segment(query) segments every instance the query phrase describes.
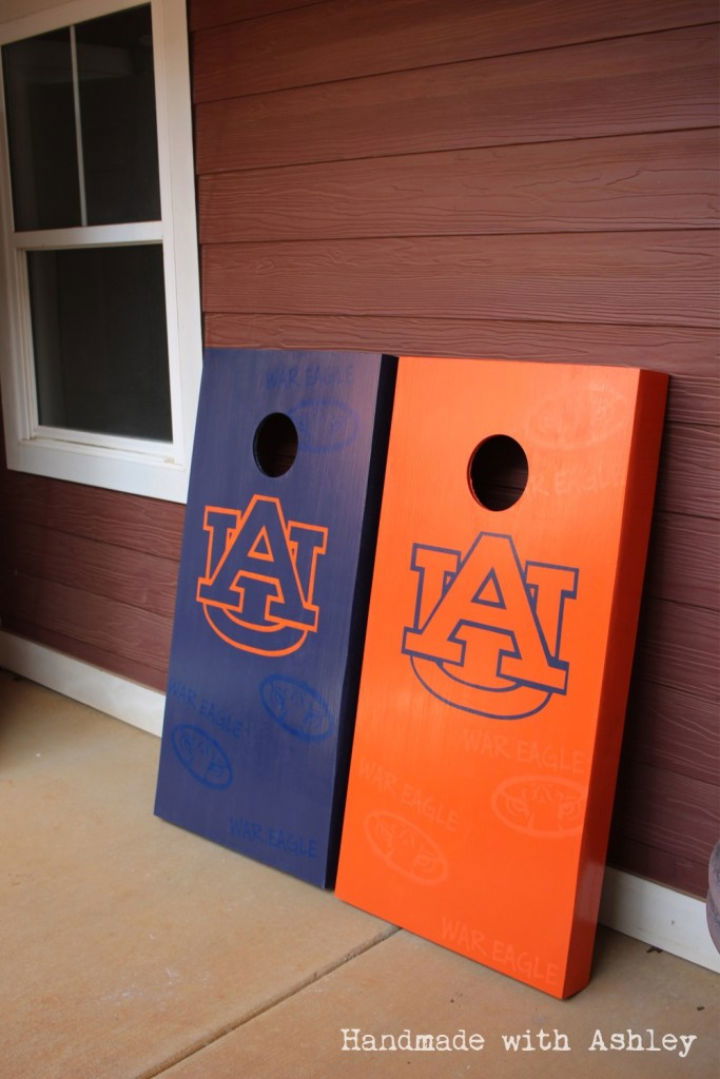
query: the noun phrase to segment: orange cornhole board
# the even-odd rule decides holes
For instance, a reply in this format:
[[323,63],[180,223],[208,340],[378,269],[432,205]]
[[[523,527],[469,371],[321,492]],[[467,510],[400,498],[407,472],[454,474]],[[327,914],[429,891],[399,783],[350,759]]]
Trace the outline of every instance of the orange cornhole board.
[[[337,886],[340,898],[560,998],[584,987],[589,976],[641,590],[667,385],[666,376],[634,369],[404,357],[400,363],[375,566]],[[510,460],[509,487],[493,487],[493,476]]]

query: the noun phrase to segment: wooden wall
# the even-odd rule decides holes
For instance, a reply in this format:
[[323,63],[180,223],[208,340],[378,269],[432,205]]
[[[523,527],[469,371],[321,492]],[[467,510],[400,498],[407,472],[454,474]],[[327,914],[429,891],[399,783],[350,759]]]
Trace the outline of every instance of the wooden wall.
[[[613,864],[700,895],[705,891],[707,855],[718,835],[717,694],[719,579],[717,274],[716,7],[707,0],[544,0],[190,0],[205,341],[213,346],[346,347],[393,352],[643,365],[672,374],[667,428],[611,851]],[[157,688],[164,688],[183,507],[0,470],[4,516],[0,612],[3,627]]]
[[705,890],[707,856],[718,835],[717,692],[719,562],[717,300],[717,205],[716,8],[703,0],[611,0],[593,5],[557,0],[327,0],[311,4],[283,0],[197,0],[191,5],[200,231],[206,342],[214,346],[349,347],[397,352],[642,365],[673,375],[652,547],[611,852],[616,864],[699,894]]
[[4,628],[82,660],[160,690],[165,688],[184,506],[8,471],[0,470],[0,503],[4,525],[0,531],[0,623]]

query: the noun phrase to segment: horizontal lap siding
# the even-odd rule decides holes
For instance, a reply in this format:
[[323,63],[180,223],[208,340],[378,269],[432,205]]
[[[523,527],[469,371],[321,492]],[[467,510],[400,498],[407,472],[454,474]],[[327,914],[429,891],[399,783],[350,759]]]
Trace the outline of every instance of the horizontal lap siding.
[[615,864],[702,895],[709,849],[717,835],[719,481],[718,458],[720,383],[717,354],[718,291],[717,53],[714,5],[693,2],[579,3],[495,0],[481,5],[465,0],[330,0],[309,4],[265,0],[192,2],[196,144],[205,337],[208,346],[352,348],[399,353],[644,366],[672,374],[656,507],[611,850]]
[[10,583],[8,601],[16,619],[26,624],[37,627],[40,641],[44,632],[59,634],[91,649],[96,647],[109,655],[113,654],[128,672],[134,665],[160,672],[166,669],[169,656],[170,630],[169,620],[143,608],[101,596],[88,590],[80,573],[77,586],[69,586],[52,581],[19,573]]
[[625,759],[639,761],[689,777],[699,779],[716,788],[717,782],[717,749],[720,736],[717,701],[704,700],[685,687],[678,690],[661,683],[643,682],[636,673],[631,690],[625,737]]
[[716,280],[719,253],[712,233],[696,230],[684,232],[601,233],[536,236],[425,237],[206,245],[203,254],[203,307],[209,313],[233,310],[300,313],[310,309],[329,314],[364,313],[404,316],[466,317],[471,311],[479,318],[597,322],[710,327],[718,324]]
[[149,553],[178,562],[184,510],[180,505],[147,499],[77,484],[53,481],[43,477],[5,472],[3,486],[6,504],[12,507],[13,518],[28,524],[41,525],[57,532],[84,537],[116,549],[116,557],[122,557],[119,552],[125,549]]
[[645,585],[646,594],[657,599],[665,599],[690,606],[715,610],[720,606],[720,520],[667,512],[656,512],[650,544]]
[[717,136],[713,130],[686,131],[409,155],[208,174],[199,177],[200,237],[202,244],[261,241],[342,239],[384,236],[427,236],[523,233],[634,231],[658,229],[699,229],[711,227],[710,211],[717,211]]
[[3,628],[92,664],[161,690],[165,687],[183,516],[181,506],[0,469],[0,500],[8,516],[0,543],[0,607]]
[[675,31],[409,71],[201,103],[196,108],[197,165],[200,173],[444,150],[706,127],[715,122],[716,82],[716,47],[706,26]]
[[318,0],[201,0],[201,2],[190,3],[188,17],[190,31],[231,23],[241,18],[246,19],[286,11],[290,9],[316,3]]
[[[716,18],[716,8],[706,0],[635,0],[631,3],[578,4],[576,0],[557,0],[543,5],[534,0],[424,0],[339,0],[317,3],[312,7],[280,0],[224,0],[220,2],[194,3],[192,19],[199,31],[194,38],[195,67],[194,96],[196,101],[228,98],[267,91],[498,56],[709,22]],[[252,18],[269,12],[270,5],[286,8],[281,20]],[[236,22],[226,18],[233,11]]]
[[66,533],[56,532],[44,526],[26,524],[21,537],[14,531],[8,551],[14,574],[20,578],[51,581],[83,590],[108,600],[115,600],[168,619],[172,618],[177,564],[174,560],[126,548],[119,559],[117,546]]
[[[671,852],[689,863],[698,862],[705,872],[701,893],[706,891],[707,869],[697,857],[698,850],[711,849],[717,840],[716,786],[679,774],[674,770],[652,766],[626,755],[621,764],[615,810],[616,818],[624,822],[620,835],[648,847]],[[636,804],[640,796],[652,811],[639,812]],[[701,873],[697,880],[698,885],[703,879]]]
[[96,645],[94,627],[89,627],[90,641],[83,636],[82,615],[77,624],[73,623],[67,634],[34,621],[26,622],[16,612],[8,626],[4,627],[15,634],[99,668],[162,692],[166,689],[167,679],[166,675],[167,661],[163,662],[162,668],[135,658],[128,658],[114,641],[109,649]]
[[208,346],[233,348],[239,340],[249,347],[291,348],[300,345],[318,348],[366,349],[404,355],[483,356],[491,358],[521,360],[531,358],[545,362],[590,363],[652,367],[672,375],[668,401],[668,419],[689,424],[715,424],[720,410],[720,374],[716,331],[683,327],[609,326],[594,324],[534,322],[506,322],[501,320],[459,319],[365,315],[289,314],[285,313],[225,312],[205,315],[205,335]]

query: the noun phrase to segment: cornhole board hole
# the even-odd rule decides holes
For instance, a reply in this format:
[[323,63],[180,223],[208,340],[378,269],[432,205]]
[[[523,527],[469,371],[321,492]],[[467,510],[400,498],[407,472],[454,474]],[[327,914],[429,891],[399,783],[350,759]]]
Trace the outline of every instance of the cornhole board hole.
[[589,974],[648,537],[667,380],[656,373],[620,368],[402,357],[399,366],[337,884],[340,898],[560,998],[580,990]]
[[205,354],[180,568],[155,809],[160,817],[312,883],[325,886],[334,878],[385,456],[396,361],[379,355],[210,349]]

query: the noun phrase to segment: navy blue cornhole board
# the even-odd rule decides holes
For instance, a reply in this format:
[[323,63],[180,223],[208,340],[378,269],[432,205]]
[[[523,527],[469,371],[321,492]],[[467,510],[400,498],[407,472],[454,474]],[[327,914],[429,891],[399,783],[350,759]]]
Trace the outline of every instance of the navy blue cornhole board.
[[[155,811],[161,818],[313,883],[327,887],[334,881],[395,374],[394,358],[362,353],[210,349],[205,352],[177,595]],[[269,415],[289,416],[298,432],[297,456],[283,475],[265,475],[255,459],[255,433]]]

